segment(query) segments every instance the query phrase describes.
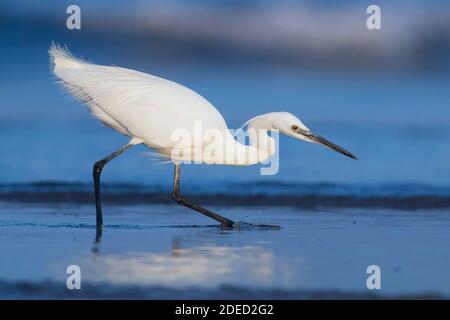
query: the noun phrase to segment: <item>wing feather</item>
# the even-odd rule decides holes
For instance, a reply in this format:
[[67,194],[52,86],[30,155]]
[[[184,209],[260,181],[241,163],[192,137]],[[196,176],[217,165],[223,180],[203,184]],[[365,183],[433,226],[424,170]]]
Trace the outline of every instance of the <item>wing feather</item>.
[[195,121],[200,121],[204,129],[211,128],[228,131],[227,126],[223,118],[216,108],[204,98],[190,89],[179,84],[156,76],[129,69],[118,67],[97,65],[73,56],[68,49],[55,44],[53,44],[49,50],[51,68],[62,86],[73,96],[87,105],[95,117],[107,125],[128,136],[141,139],[148,145],[163,154],[168,152],[178,142],[172,140],[172,135],[175,129],[193,130]]

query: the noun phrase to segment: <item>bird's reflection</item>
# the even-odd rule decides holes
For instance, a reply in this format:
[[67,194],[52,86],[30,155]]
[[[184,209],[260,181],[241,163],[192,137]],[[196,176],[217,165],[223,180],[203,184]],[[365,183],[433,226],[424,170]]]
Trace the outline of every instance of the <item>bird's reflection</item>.
[[101,229],[96,229],[96,234],[93,247],[92,246],[91,252],[95,254],[99,254],[100,252],[100,246],[103,234],[103,230],[100,228]]
[[177,238],[174,238],[172,242],[172,248],[171,255],[175,257],[175,256],[179,256],[180,253],[179,250],[181,247],[180,245],[181,239]]
[[120,284],[163,285],[173,287],[197,285],[206,286],[212,286],[232,283],[238,285],[254,283],[263,284],[268,284],[273,280],[274,266],[274,255],[270,250],[255,246],[244,246],[236,247],[221,245],[201,245],[188,248],[181,248],[181,239],[177,238],[172,240],[171,250],[164,252],[139,252],[120,254],[99,254],[99,248],[101,241],[101,234],[92,251],[96,253],[85,265],[88,269],[88,274],[94,278],[90,280]]

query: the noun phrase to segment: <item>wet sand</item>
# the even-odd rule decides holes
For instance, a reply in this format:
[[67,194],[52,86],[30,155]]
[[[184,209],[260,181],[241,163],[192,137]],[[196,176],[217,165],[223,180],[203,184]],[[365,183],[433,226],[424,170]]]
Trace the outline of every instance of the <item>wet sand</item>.
[[[3,201],[0,205],[0,298],[28,298],[35,299],[58,298],[118,298],[185,299],[189,298],[260,299],[333,299],[413,297],[428,298],[450,298],[450,232],[450,217],[448,209],[430,209],[400,210],[396,208],[300,208],[281,206],[208,206],[229,218],[255,224],[278,224],[281,230],[246,229],[242,230],[222,230],[208,219],[183,207],[166,204],[117,205],[110,203],[104,207],[105,229],[101,241],[95,241],[94,207],[87,203],[34,203]],[[66,285],[66,267],[74,264],[81,267],[82,290],[67,290]],[[376,264],[382,269],[381,290],[368,290],[366,284],[366,267]]]

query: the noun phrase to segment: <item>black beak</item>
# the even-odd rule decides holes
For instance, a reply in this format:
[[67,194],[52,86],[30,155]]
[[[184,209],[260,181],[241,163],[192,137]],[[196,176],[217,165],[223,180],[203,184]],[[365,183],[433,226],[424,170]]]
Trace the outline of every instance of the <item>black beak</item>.
[[305,133],[301,133],[313,142],[323,145],[346,156],[356,160],[358,159],[352,154],[348,151],[342,148],[328,140],[322,137],[309,132]]

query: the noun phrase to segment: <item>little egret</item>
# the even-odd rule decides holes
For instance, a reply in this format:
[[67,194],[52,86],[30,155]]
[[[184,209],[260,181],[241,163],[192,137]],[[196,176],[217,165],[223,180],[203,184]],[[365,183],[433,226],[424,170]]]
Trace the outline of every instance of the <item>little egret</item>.
[[[93,173],[96,207],[96,222],[97,230],[101,230],[103,225],[100,188],[100,177],[102,170],[107,163],[135,145],[144,144],[174,164],[173,198],[177,203],[197,211],[217,221],[225,228],[233,228],[234,222],[198,205],[184,197],[180,190],[180,166],[182,162],[194,158],[208,146],[204,140],[188,140],[183,145],[173,139],[173,132],[182,129],[191,130],[196,122],[200,122],[204,130],[214,130],[223,134],[222,144],[226,145],[224,156],[209,156],[200,155],[201,163],[232,165],[252,165],[266,161],[273,155],[275,141],[268,133],[275,130],[300,140],[321,144],[351,158],[356,159],[351,153],[329,141],[313,133],[295,116],[286,112],[274,112],[261,115],[246,122],[249,133],[249,144],[241,143],[230,132],[223,117],[217,109],[204,98],[192,90],[177,83],[152,75],[125,68],[97,65],[75,57],[66,49],[54,44],[49,49],[51,69],[65,89],[88,106],[93,115],[103,123],[130,138],[127,144],[94,164]],[[259,135],[251,130],[258,130]]]

